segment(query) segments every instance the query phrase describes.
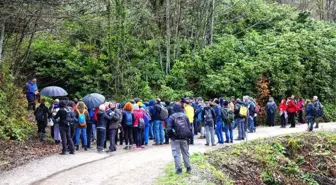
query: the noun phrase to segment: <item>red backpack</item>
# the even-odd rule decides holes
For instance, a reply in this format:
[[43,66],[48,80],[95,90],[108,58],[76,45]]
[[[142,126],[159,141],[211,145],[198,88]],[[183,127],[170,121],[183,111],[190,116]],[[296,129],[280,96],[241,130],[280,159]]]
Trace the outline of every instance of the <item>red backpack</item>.
[[135,121],[133,123],[133,127],[138,127],[139,123],[139,119],[141,118],[144,119],[144,115],[142,111],[140,110],[134,110],[133,113],[135,117]]

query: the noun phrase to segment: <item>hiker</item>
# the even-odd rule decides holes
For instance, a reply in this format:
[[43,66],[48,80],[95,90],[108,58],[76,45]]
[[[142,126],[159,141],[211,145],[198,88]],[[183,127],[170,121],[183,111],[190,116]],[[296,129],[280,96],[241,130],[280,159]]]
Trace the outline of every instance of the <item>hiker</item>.
[[255,108],[254,123],[255,130],[258,125],[258,115],[261,110],[261,109],[260,105],[255,101],[257,100],[253,100],[256,106]]
[[91,148],[91,143],[93,140],[93,125],[97,125],[97,121],[94,118],[94,111],[91,107],[90,109],[88,109],[89,116],[89,120],[88,118],[86,125],[87,123],[87,130],[86,128],[87,138],[87,148]]
[[212,146],[216,146],[215,142],[214,133],[215,129],[214,131],[215,124],[216,114],[212,107],[210,106],[210,102],[206,100],[204,108],[202,112],[202,120],[205,126],[205,130],[206,144],[204,145],[209,146],[210,144],[210,139],[211,137],[211,142]]
[[118,109],[121,113],[122,117],[121,120],[121,124],[120,122],[118,129],[119,129],[118,133],[119,131],[119,145],[122,146],[125,139],[123,127],[122,123],[123,115],[123,109],[125,105],[125,102],[121,102],[120,104],[119,102]]
[[229,143],[233,143],[233,128],[234,114],[232,110],[229,105],[229,103],[228,101],[224,101],[222,111],[223,109],[223,113],[224,129],[226,141],[224,142]]
[[298,109],[298,108],[295,102],[294,95],[292,95],[289,99],[287,103],[287,107],[288,119],[288,124],[291,124],[290,128],[295,128],[296,123],[295,120],[295,116]]
[[51,135],[55,142],[55,144],[59,144],[61,140],[60,130],[59,125],[59,119],[56,119],[54,118],[59,110],[59,107],[60,103],[59,99],[55,99],[53,103],[49,108],[49,111],[52,115],[52,119],[53,125],[50,127]]
[[196,100],[196,102],[195,117],[196,121],[195,124],[196,129],[200,131],[200,137],[198,138],[202,139],[205,138],[205,127],[202,121],[202,118],[203,106],[204,108],[203,103],[203,99],[200,97],[199,96]]
[[[104,146],[106,139],[106,127],[110,125],[108,123],[113,119],[112,114],[108,115],[105,110],[106,110],[106,106],[103,104],[99,106],[99,111],[97,115],[98,120],[97,123],[97,151],[100,152],[104,152]],[[111,143],[111,140],[110,141]],[[111,144],[112,146],[112,143]]]
[[280,104],[279,106],[280,118],[281,128],[286,128],[286,120],[288,116],[287,111],[286,99],[283,99]]
[[192,136],[190,138],[190,142],[189,144],[193,145],[194,143],[194,135],[193,126],[192,124],[194,120],[194,109],[191,105],[191,103],[190,98],[185,98],[184,108],[186,115],[189,119],[189,121],[191,125],[192,132]]
[[189,152],[188,139],[192,136],[192,132],[191,125],[189,121],[189,118],[183,112],[182,106],[180,104],[176,103],[175,103],[173,108],[174,112],[175,113],[171,115],[168,120],[167,128],[168,134],[171,139],[171,144],[172,154],[174,158],[175,164],[176,174],[181,174],[182,172],[181,157],[181,153],[182,153],[184,164],[187,169],[187,173],[191,173],[191,167],[189,157]]
[[[168,118],[174,113],[173,110],[173,104],[172,104],[168,101],[165,102],[166,106],[166,107],[168,111],[168,116],[166,120],[165,121],[166,124],[168,122]],[[169,139],[166,127],[165,128],[165,140],[164,144],[169,144]]]
[[110,142],[110,146],[107,152],[114,152],[118,149],[116,147],[118,130],[120,123],[121,125],[122,114],[120,110],[118,109],[115,101],[113,101],[109,103],[109,109],[105,113],[113,118],[107,123],[106,128],[108,131],[108,137]]
[[64,155],[65,155],[67,150],[68,145],[69,146],[70,152],[70,154],[75,154],[74,149],[74,144],[70,134],[70,119],[75,118],[75,117],[76,116],[66,109],[66,106],[64,102],[62,101],[59,105],[60,108],[54,118],[57,120],[59,117],[59,127],[62,140],[62,152],[59,154]]
[[308,131],[313,131],[314,122],[313,120],[315,113],[314,114],[315,109],[314,111],[314,107],[313,105],[309,99],[307,99],[306,102],[306,106],[305,111],[306,119],[308,127]]
[[255,128],[254,119],[256,111],[255,112],[256,106],[252,98],[250,96],[247,100],[248,108],[249,115],[248,116],[248,126],[250,133],[256,132]]
[[45,104],[45,100],[43,99],[42,98],[41,103],[37,109],[34,112],[35,117],[37,122],[38,132],[39,140],[41,141],[45,141],[45,133],[46,133],[45,129],[47,126],[49,113],[49,109],[47,108]]
[[214,122],[215,120],[216,127],[215,131],[218,139],[218,143],[220,144],[224,144],[223,131],[222,133],[223,128],[223,124],[222,115],[221,107],[219,105],[219,101],[217,98],[213,103],[213,107],[212,107],[215,113]]
[[79,150],[79,144],[80,136],[82,136],[83,141],[82,146],[86,152],[87,148],[87,124],[86,124],[87,122],[90,118],[88,111],[87,111],[85,103],[82,101],[81,101],[77,104],[76,119],[78,120],[76,125],[75,134],[75,140],[76,150]]
[[133,108],[131,103],[129,102],[127,103],[126,103],[123,109],[122,118],[122,123],[124,134],[125,139],[125,143],[126,145],[124,149],[128,150],[132,149],[133,139],[133,123],[135,119],[133,112]]
[[270,96],[269,101],[266,106],[267,121],[267,125],[270,127],[276,126],[275,125],[275,115],[277,110],[277,106],[275,102],[274,101],[273,97],[271,97]]
[[[229,106],[231,109],[233,113],[235,110],[235,108],[236,100],[234,96],[233,95],[230,99],[230,103]],[[237,119],[234,119],[233,124],[233,129],[235,129],[237,127],[236,120]]]
[[154,133],[154,121],[152,115],[153,117],[154,108],[155,104],[155,100],[150,100],[148,104],[148,110],[152,119],[150,121],[149,130],[149,134],[150,140],[153,140],[155,136]]
[[235,120],[238,127],[238,138],[235,140],[244,140],[246,137],[245,124],[248,113],[248,110],[246,106],[244,106],[243,102],[239,99],[237,99],[235,106],[234,114],[235,116]]
[[303,124],[304,122],[303,115],[304,105],[305,103],[303,98],[299,98],[299,100],[297,104],[298,110],[298,122],[299,124]]
[[145,115],[143,111],[141,110],[140,109],[138,104],[134,104],[133,106],[133,110],[134,118],[135,118],[133,122],[133,135],[135,136],[135,140],[136,148],[138,149],[145,148],[142,145],[142,140],[143,130],[145,127]]
[[35,78],[33,78],[32,81],[32,83],[34,91],[34,101],[39,103],[40,101],[40,95],[38,89],[37,83],[37,79]]
[[151,120],[149,112],[147,109],[146,105],[139,102],[138,104],[141,104],[138,106],[142,105],[141,106],[140,110],[145,114],[145,127],[143,133],[143,141],[142,145],[143,145],[147,146],[149,141],[149,137],[150,125],[150,120]]
[[324,113],[323,108],[323,106],[319,101],[317,96],[314,96],[313,99],[314,103],[313,101],[313,107],[315,112],[315,116],[314,117],[313,122],[316,123],[315,128],[319,128],[319,119],[323,117]]
[[28,81],[28,82],[25,87],[24,89],[26,96],[28,104],[28,105],[27,109],[29,110],[33,110],[34,111],[36,107],[35,98],[35,90],[34,85],[32,81]]
[[160,115],[163,108],[161,104],[161,100],[159,99],[157,99],[155,103],[156,103],[152,110],[151,115],[151,117],[153,121],[155,143],[152,145],[163,145],[164,141],[164,130],[162,122],[163,121]]

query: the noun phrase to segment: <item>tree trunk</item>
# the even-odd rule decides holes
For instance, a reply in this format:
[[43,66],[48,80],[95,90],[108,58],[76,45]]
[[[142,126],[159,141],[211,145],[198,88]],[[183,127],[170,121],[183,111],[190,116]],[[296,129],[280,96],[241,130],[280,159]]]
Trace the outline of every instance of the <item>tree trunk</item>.
[[171,35],[170,30],[170,0],[166,0],[166,35],[167,39],[166,48],[167,46],[166,53],[166,74],[168,74],[170,70],[170,39]]
[[3,23],[1,24],[0,37],[0,66],[2,62],[2,58],[3,44],[4,38],[5,34],[4,36],[5,26],[5,24]]
[[[204,48],[206,44],[207,37],[207,33],[206,35],[208,28],[208,23],[209,11],[209,7],[207,2],[206,4],[206,12],[204,26],[203,35],[203,39],[202,48]],[[210,6],[210,3],[209,4]]]
[[211,22],[211,26],[210,41],[210,46],[214,45],[213,44],[213,36],[214,24],[215,10],[215,0],[212,0],[212,13]]

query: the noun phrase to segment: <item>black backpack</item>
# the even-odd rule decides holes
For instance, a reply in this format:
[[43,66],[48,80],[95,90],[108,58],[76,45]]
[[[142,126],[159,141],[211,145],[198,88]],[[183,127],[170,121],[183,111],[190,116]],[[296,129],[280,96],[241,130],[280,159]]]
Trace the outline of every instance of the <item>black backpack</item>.
[[74,122],[74,116],[75,118],[74,113],[70,108],[68,108],[63,109],[67,112],[66,116],[65,125],[68,126],[72,125]]
[[211,109],[204,109],[204,119],[205,125],[212,125],[214,122],[214,120]]
[[187,139],[191,137],[192,135],[191,129],[188,123],[183,115],[179,115],[179,116],[174,117],[174,133],[176,137],[176,138],[181,139]]
[[225,122],[227,122],[228,118],[228,113],[226,109],[224,108],[221,109],[222,113],[222,120]]
[[40,107],[39,106],[36,114],[36,121],[40,122],[44,122],[45,120],[45,116],[46,116],[42,108]]

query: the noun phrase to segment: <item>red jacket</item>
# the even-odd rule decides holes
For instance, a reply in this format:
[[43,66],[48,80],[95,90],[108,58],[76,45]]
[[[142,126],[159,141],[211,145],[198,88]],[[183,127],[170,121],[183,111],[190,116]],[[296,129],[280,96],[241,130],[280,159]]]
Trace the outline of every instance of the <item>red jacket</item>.
[[299,101],[297,107],[298,105],[298,110],[303,110],[304,106],[304,101]]
[[291,100],[288,102],[287,109],[288,113],[294,113],[298,111],[298,107],[297,106],[294,102],[295,101]]
[[284,112],[285,111],[287,110],[287,107],[285,103],[283,104],[282,102],[279,106],[279,110]]

